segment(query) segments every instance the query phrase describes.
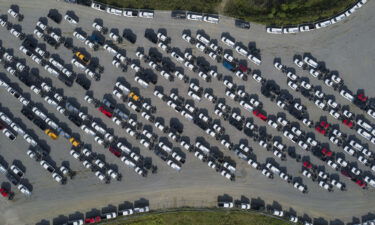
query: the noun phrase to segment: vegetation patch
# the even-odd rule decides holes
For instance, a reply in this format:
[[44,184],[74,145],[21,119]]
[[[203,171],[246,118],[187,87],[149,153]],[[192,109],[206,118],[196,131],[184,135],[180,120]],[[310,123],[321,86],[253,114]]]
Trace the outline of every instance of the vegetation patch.
[[240,17],[246,20],[264,24],[287,25],[292,24],[296,25],[300,24],[307,23],[329,18],[343,11],[356,2],[356,0],[228,0],[228,1],[225,7],[225,14],[236,18]]
[[136,216],[124,218],[120,218],[112,222],[104,224],[111,225],[290,225],[290,223],[285,221],[270,217],[260,214],[251,212],[233,211],[223,211],[191,211],[171,212],[146,214],[142,216]]

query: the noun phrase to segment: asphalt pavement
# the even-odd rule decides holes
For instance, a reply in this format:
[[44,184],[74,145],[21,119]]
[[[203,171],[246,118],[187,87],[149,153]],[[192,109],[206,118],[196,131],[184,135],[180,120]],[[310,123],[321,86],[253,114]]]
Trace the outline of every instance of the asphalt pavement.
[[[121,182],[112,180],[110,184],[101,183],[94,174],[71,156],[69,143],[63,138],[53,141],[20,113],[21,105],[2,88],[0,92],[0,108],[37,137],[39,142],[49,146],[51,157],[59,167],[62,163],[69,163],[69,167],[77,173],[76,177],[68,181],[66,185],[60,185],[53,180],[48,173],[26,155],[28,145],[20,136],[12,144],[4,135],[0,135],[0,154],[9,164],[18,159],[26,169],[25,177],[33,188],[31,197],[26,197],[12,187],[16,194],[15,200],[7,202],[3,199],[0,205],[0,224],[33,224],[45,220],[50,221],[60,215],[68,215],[77,212],[85,212],[110,205],[117,205],[125,201],[132,201],[142,198],[149,200],[151,209],[178,207],[182,206],[203,207],[216,205],[218,195],[227,194],[236,198],[243,196],[250,198],[259,197],[269,204],[276,202],[286,210],[293,209],[301,216],[305,214],[312,218],[323,218],[329,222],[334,220],[348,222],[374,212],[375,189],[363,190],[341,175],[340,180],[346,183],[348,191],[343,192],[338,190],[327,192],[318,185],[300,174],[301,164],[288,157],[286,161],[274,160],[293,177],[300,177],[309,189],[309,194],[303,194],[279,178],[270,180],[241,160],[232,152],[227,150],[216,140],[194,125],[153,95],[153,85],[145,89],[134,81],[134,71],[123,72],[111,65],[112,56],[103,49],[94,52],[72,36],[75,27],[63,21],[59,25],[48,19],[48,25],[60,29],[63,36],[73,38],[74,45],[85,48],[105,68],[100,81],[92,81],[90,90],[95,98],[102,99],[104,95],[111,94],[116,81],[123,77],[133,86],[139,88],[141,96],[151,100],[152,105],[157,106],[156,117],[162,117],[168,126],[171,118],[178,118],[184,126],[183,136],[190,137],[190,143],[194,143],[196,138],[203,136],[211,145],[216,147],[236,162],[236,182],[229,181],[200,161],[191,153],[184,151],[187,159],[180,172],[174,170],[118,127],[90,104],[84,101],[86,91],[76,84],[69,88],[19,51],[21,41],[16,39],[3,27],[0,34],[1,45],[7,49],[12,49],[13,55],[25,59],[25,63],[31,68],[37,68],[41,76],[50,80],[51,84],[71,100],[78,102],[85,112],[100,120],[118,136],[124,138],[141,152],[143,156],[152,158],[153,164],[158,165],[158,173],[141,177],[85,134],[64,116],[38,96],[31,92],[27,86],[1,68],[0,73],[1,77],[11,82],[54,118],[80,137],[83,142],[90,145],[93,151],[104,155],[106,162],[117,167],[123,178]],[[367,96],[375,96],[375,90],[373,86],[374,57],[375,47],[373,41],[375,17],[372,11],[375,7],[375,3],[370,1],[348,19],[324,29],[292,35],[272,35],[265,32],[264,25],[251,24],[251,30],[242,30],[235,27],[232,18],[222,18],[219,24],[210,24],[191,21],[170,19],[170,12],[157,11],[154,19],[128,18],[115,16],[86,7],[52,0],[18,0],[10,1],[0,0],[0,14],[7,14],[7,9],[14,3],[25,17],[21,23],[7,16],[12,23],[20,25],[23,33],[32,34],[36,23],[40,17],[46,17],[49,9],[57,9],[63,16],[68,11],[73,11],[79,19],[78,27],[87,33],[91,33],[94,19],[101,19],[106,27],[120,30],[129,29],[138,36],[134,45],[126,41],[118,46],[126,51],[126,56],[136,60],[135,51],[142,47],[147,54],[149,47],[158,47],[144,38],[144,29],[165,29],[171,40],[170,46],[183,51],[191,47],[194,56],[203,56],[212,66],[216,63],[180,38],[183,30],[190,30],[194,36],[198,30],[203,30],[212,39],[217,39],[220,46],[226,47],[220,41],[222,33],[227,33],[246,46],[254,42],[261,53],[262,64],[258,66],[248,61],[249,68],[260,70],[264,78],[273,80],[283,88],[290,90],[286,83],[286,77],[273,67],[273,58],[280,57],[283,64],[296,68],[297,75],[309,77],[312,85],[321,85],[324,92],[334,95],[339,103],[348,104],[341,96],[304,71],[297,69],[292,58],[296,54],[310,53],[329,68],[337,71],[351,90],[364,89]],[[250,78],[246,83],[233,75],[233,83],[245,86],[245,90],[249,93],[258,95],[259,100],[263,102],[263,109],[271,115],[281,111],[276,104],[260,94],[260,85]],[[239,104],[226,97],[224,85],[215,79],[210,83],[206,83],[195,74],[184,68],[184,72],[191,78],[198,80],[201,87],[212,88],[216,96],[226,99],[226,103],[235,108],[241,108],[241,115],[252,116],[242,109]],[[338,174],[310,153],[304,152],[296,145],[284,138],[280,132],[273,130],[260,120],[254,120],[260,126],[267,126],[267,131],[272,135],[282,137],[284,145],[295,146],[297,152],[310,158],[311,162],[324,167],[329,174]],[[178,89],[179,95],[190,98],[187,94],[188,85],[177,79],[173,82],[168,82],[158,74],[158,82],[156,86],[162,86],[165,94],[169,94],[171,89]],[[338,123],[299,94],[289,91],[296,97],[300,97],[312,120],[317,121],[323,114],[331,122]],[[220,119],[231,141],[236,144],[242,139],[248,139],[243,133],[230,126],[228,122]],[[257,143],[249,140],[249,145],[253,148],[259,162],[264,163],[267,159],[274,158],[273,154],[262,149]],[[69,65],[73,53],[62,46],[56,49],[46,46],[48,51],[58,56]],[[204,99],[195,106],[207,109],[211,117],[219,119],[213,112],[215,105]],[[221,64],[217,64],[217,72],[232,76]],[[138,114],[137,119],[145,125],[153,125]],[[355,131],[340,126],[343,132],[354,135]],[[342,148],[331,145],[331,149],[336,152],[342,152]],[[316,135],[319,141],[329,142],[327,138]],[[166,135],[153,127],[153,131],[160,136]],[[352,105],[351,110],[356,113],[363,113]],[[240,59],[246,59],[234,52],[234,56]],[[142,62],[141,67],[149,69],[148,65]],[[174,147],[181,147],[176,142],[172,141]],[[352,162],[356,160],[352,157],[345,157]],[[171,59],[179,68],[183,66]],[[1,181],[6,181],[5,176],[1,175]],[[288,115],[289,120],[299,122]],[[170,57],[164,52],[163,57]],[[368,142],[371,151],[373,146]],[[77,72],[77,68],[71,67]]]

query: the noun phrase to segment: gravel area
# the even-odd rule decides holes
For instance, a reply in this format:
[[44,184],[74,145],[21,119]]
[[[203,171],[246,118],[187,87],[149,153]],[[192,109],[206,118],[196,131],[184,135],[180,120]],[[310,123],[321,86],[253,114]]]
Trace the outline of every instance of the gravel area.
[[[155,116],[163,118],[168,126],[171,119],[178,119],[184,126],[183,136],[190,137],[190,143],[195,143],[196,137],[203,137],[206,141],[236,162],[236,180],[232,182],[226,179],[195,157],[193,153],[181,149],[186,155],[186,162],[179,173],[120,128],[83,99],[87,92],[75,83],[72,87],[68,87],[18,50],[22,42],[10,34],[5,28],[1,27],[0,44],[31,68],[36,68],[42,78],[46,78],[56,89],[90,115],[102,122],[118,137],[125,139],[137,149],[142,156],[151,158],[153,164],[158,167],[158,173],[141,177],[74,124],[2,67],[0,71],[0,78],[8,82],[45,112],[91,147],[92,151],[104,156],[106,162],[116,168],[122,175],[122,181],[111,180],[111,184],[105,184],[69,154],[71,145],[63,136],[56,140],[52,140],[20,113],[23,106],[4,89],[0,87],[0,111],[4,112],[37,138],[38,142],[49,147],[51,159],[59,166],[66,163],[78,174],[65,185],[57,184],[47,172],[25,154],[29,146],[20,135],[11,143],[4,135],[0,135],[0,156],[10,165],[15,161],[21,162],[25,169],[25,183],[32,185],[32,196],[26,197],[12,184],[16,199],[0,204],[0,224],[34,224],[40,222],[54,224],[59,224],[58,216],[88,211],[143,198],[149,201],[151,209],[187,206],[203,207],[216,205],[218,195],[227,194],[235,198],[243,196],[250,198],[259,197],[269,204],[276,202],[285,210],[293,209],[301,216],[305,214],[312,218],[323,218],[329,222],[349,222],[370,213],[375,213],[373,205],[375,198],[374,189],[363,190],[340,174],[340,180],[346,184],[348,191],[324,191],[317,183],[301,175],[301,164],[288,156],[286,162],[276,158],[271,151],[267,151],[214,113],[214,104],[203,98],[196,106],[207,109],[208,115],[215,119],[220,119],[232,143],[236,144],[246,138],[261,164],[272,158],[293,177],[300,177],[309,190],[308,194],[303,194],[279,178],[269,179],[243,161],[213,138],[177,113],[164,102],[153,95],[154,84],[144,90],[134,79],[134,72],[130,67],[126,73],[112,66],[112,56],[102,48],[94,52],[72,36],[75,27],[63,20],[59,25],[48,19],[48,25],[60,29],[63,36],[72,38],[75,46],[83,48],[105,68],[99,81],[91,80],[91,90],[95,98],[101,100],[106,95],[111,95],[116,82],[124,78],[134,87],[138,88],[142,97],[151,100],[151,104],[157,108]],[[232,76],[234,83],[244,87],[248,93],[256,95],[263,104],[263,109],[270,114],[276,114],[282,110],[260,93],[260,85],[251,78],[246,82],[233,75],[220,64],[216,63],[181,38],[183,30],[190,30],[193,35],[202,30],[212,39],[217,39],[220,46],[227,49],[220,40],[222,33],[227,33],[246,46],[250,43],[255,43],[261,54],[262,63],[259,67],[248,61],[249,68],[260,70],[264,78],[275,81],[281,88],[289,90],[294,97],[299,97],[307,109],[310,119],[317,122],[323,114],[331,123],[340,123],[288,87],[285,76],[273,66],[274,58],[279,57],[284,65],[294,67],[298,75],[308,77],[312,85],[321,85],[324,92],[334,95],[339,104],[348,104],[345,99],[306,72],[299,69],[292,61],[295,54],[310,53],[332,70],[337,70],[350,90],[364,89],[367,96],[375,96],[373,82],[375,46],[373,42],[375,15],[371,12],[375,7],[375,1],[369,1],[367,5],[343,22],[320,30],[294,35],[269,35],[263,26],[252,23],[250,31],[236,28],[232,19],[222,18],[218,25],[171,19],[170,12],[157,11],[154,19],[128,18],[115,16],[86,7],[52,0],[0,0],[0,14],[5,15],[12,4],[17,5],[25,19],[20,23],[8,15],[8,20],[22,28],[22,32],[32,35],[36,24],[40,17],[46,17],[50,9],[57,9],[63,16],[68,10],[80,18],[77,27],[89,34],[93,31],[92,24],[95,19],[100,19],[109,30],[118,29],[121,34],[124,29],[129,29],[138,37],[135,45],[125,41],[117,46],[124,50],[129,58],[136,59],[135,51],[142,47],[147,54],[150,48],[155,48],[179,67],[183,68],[186,75],[198,81],[202,88],[212,88],[215,95],[226,100],[226,104],[241,111],[241,116],[254,117],[237,103],[225,96],[225,86],[217,80],[207,83],[173,59],[154,44],[144,38],[145,29],[165,29],[171,40],[169,46],[180,50],[191,49],[194,56],[201,56],[225,76]],[[256,125],[266,127],[268,133],[282,138],[284,144],[294,147],[298,153],[308,157],[312,163],[323,167],[330,174],[339,174],[316,157],[286,139],[281,132],[272,129],[261,120],[254,118]],[[158,74],[157,86],[163,87],[163,92],[168,95],[172,89],[178,90],[179,95],[188,99],[188,85],[177,79],[171,83]],[[58,55],[66,64],[70,64],[73,54],[63,46],[55,50],[38,38],[52,55]],[[138,122],[152,127],[153,132],[162,137],[167,137],[136,112]],[[354,136],[356,131],[340,125],[341,131]],[[327,138],[316,133],[317,141],[330,142]],[[333,152],[343,152],[342,148],[329,144]],[[352,105],[350,110],[357,114],[364,113]],[[113,97],[133,114],[135,114],[126,104]],[[247,60],[233,50],[234,57]],[[353,162],[357,159],[346,155],[346,159]],[[151,69],[146,63],[141,62],[141,67]],[[6,176],[0,175],[0,181],[7,181]],[[174,147],[181,146],[169,138]],[[287,114],[287,118],[294,122],[298,121]],[[76,67],[70,66],[77,73],[82,73]],[[364,170],[371,170],[363,165],[357,165]],[[372,143],[361,140],[367,143],[372,151]],[[314,131],[302,126],[303,130]],[[365,117],[371,121],[367,113]]]

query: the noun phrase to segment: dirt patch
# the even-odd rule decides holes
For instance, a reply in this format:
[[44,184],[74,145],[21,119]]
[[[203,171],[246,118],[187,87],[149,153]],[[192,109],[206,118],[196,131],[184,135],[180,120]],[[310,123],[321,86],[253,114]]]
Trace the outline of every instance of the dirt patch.
[[217,6],[216,11],[220,14],[224,14],[225,7],[226,5],[229,1],[230,0],[222,0],[220,4]]

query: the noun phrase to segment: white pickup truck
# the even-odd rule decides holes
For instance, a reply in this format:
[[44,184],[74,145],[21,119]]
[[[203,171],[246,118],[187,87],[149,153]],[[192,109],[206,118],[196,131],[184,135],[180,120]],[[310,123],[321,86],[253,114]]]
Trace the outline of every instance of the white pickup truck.
[[218,202],[218,207],[221,208],[233,208],[233,203],[231,202]]

